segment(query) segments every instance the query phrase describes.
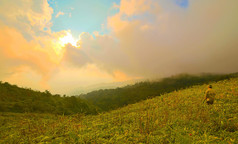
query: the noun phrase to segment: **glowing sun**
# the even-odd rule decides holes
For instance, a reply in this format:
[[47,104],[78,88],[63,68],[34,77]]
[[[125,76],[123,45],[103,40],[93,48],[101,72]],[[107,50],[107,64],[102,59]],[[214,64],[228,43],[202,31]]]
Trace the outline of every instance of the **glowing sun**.
[[71,44],[72,46],[79,47],[78,41],[80,40],[80,36],[78,39],[75,39],[72,35],[70,31],[67,32],[62,36],[58,38],[56,38],[58,39],[54,41],[54,49],[56,54],[60,56],[62,56],[64,52],[64,51],[63,47],[64,48],[66,44]]
[[77,41],[75,38],[74,39],[71,33],[70,32],[66,32],[68,33],[63,37],[59,38],[59,43],[62,44],[60,45],[64,47],[66,44],[70,44],[76,47],[78,46],[77,43],[78,39]]

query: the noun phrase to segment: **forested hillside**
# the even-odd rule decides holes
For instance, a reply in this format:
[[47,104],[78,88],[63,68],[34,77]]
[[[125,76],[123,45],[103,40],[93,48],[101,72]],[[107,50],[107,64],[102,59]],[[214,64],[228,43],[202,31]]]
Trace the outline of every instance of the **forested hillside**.
[[198,75],[193,75],[183,74],[167,78],[165,78],[159,81],[153,81],[141,82],[134,85],[127,86],[122,88],[111,89],[99,90],[91,92],[80,96],[84,98],[95,105],[99,107],[103,110],[106,111],[115,109],[144,100],[150,98],[152,98],[156,96],[159,96],[165,93],[172,92],[172,91],[186,88],[190,87],[194,85],[198,85],[230,78],[238,76],[237,75],[237,73],[233,73],[235,74],[221,75],[208,74]]
[[0,112],[9,112],[22,113],[26,112],[35,113],[43,113],[64,114],[68,115],[69,114],[81,113],[88,114],[95,114],[102,111],[106,111],[115,109],[147,99],[162,95],[162,94],[189,87],[195,85],[232,78],[237,76],[237,74],[221,75],[202,75],[198,76],[186,75],[185,74],[162,79],[161,81],[145,82],[141,82],[134,85],[127,86],[122,88],[101,90],[91,92],[87,94],[78,96],[61,96],[57,94],[53,95],[48,91],[42,92],[29,89],[25,88],[19,88],[18,86],[7,83],[0,82]]
[[98,110],[97,109],[96,107],[86,101],[81,99],[81,98],[73,96],[69,97],[64,96],[64,97],[59,96],[61,95],[53,95],[48,91],[47,90],[44,92],[34,91],[30,89],[22,88],[17,87],[19,86],[13,85],[12,85],[6,82],[4,83],[0,82],[0,112],[11,112],[22,113],[26,112],[37,113],[41,113],[62,114],[72,114],[79,113],[92,114],[96,114]]

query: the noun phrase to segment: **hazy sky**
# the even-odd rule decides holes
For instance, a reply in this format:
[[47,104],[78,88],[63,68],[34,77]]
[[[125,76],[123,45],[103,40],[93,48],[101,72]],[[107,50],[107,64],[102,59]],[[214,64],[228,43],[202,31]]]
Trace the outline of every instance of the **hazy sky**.
[[232,0],[120,0],[28,0],[0,0],[0,80],[9,82],[24,87],[29,87],[39,90],[43,90],[47,89],[55,93],[66,93],[77,88],[104,83],[120,82],[141,79],[150,79],[163,77],[181,73],[200,73],[204,72],[215,73],[229,73],[238,71],[238,0]]

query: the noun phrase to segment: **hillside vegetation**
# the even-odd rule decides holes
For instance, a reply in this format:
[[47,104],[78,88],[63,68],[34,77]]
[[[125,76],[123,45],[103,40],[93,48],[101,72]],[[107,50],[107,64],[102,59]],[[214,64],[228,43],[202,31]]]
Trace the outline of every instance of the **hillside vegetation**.
[[206,84],[192,87],[187,89],[175,91],[153,98],[115,110],[97,115],[76,115],[66,116],[43,114],[24,114],[0,113],[0,143],[86,143],[156,143],[179,143],[183,144],[190,143],[238,143],[238,87],[238,78],[232,78],[232,79],[211,83],[217,93],[216,100],[213,105],[208,105],[203,103],[204,95],[204,91],[208,88]]
[[95,105],[101,108],[102,110],[107,111],[119,108],[125,106],[129,104],[133,104],[140,101],[167,93],[176,90],[187,88],[196,85],[206,84],[210,82],[222,80],[234,77],[236,77],[238,74],[234,73],[235,74],[223,75],[206,74],[200,75],[193,75],[183,74],[166,78],[163,79],[159,81],[151,81],[141,82],[134,85],[130,85],[122,88],[112,89],[100,90],[91,92],[80,96],[84,98]]
[[41,113],[62,114],[72,114],[79,113],[92,114],[96,114],[97,112],[97,108],[91,104],[90,104],[86,101],[81,99],[78,97],[70,96],[72,97],[65,97],[67,96],[62,97],[59,95],[53,95],[48,91],[47,90],[44,92],[34,91],[30,89],[22,88],[17,87],[19,86],[13,85],[12,85],[6,82],[4,83],[0,82],[0,112],[10,112],[21,113],[28,112]]

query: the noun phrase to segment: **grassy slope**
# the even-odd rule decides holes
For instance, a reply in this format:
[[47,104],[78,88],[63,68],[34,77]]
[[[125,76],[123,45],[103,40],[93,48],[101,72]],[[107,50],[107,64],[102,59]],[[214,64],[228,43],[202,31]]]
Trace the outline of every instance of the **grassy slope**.
[[41,142],[60,143],[58,142],[69,143],[73,143],[77,142],[82,143],[164,143],[238,143],[238,88],[238,78],[234,78],[232,79],[213,83],[214,88],[217,93],[217,99],[212,107],[202,103],[204,96],[204,92],[206,89],[206,85],[197,86],[187,89],[167,94],[151,99],[146,100],[136,104],[129,105],[123,108],[94,116],[79,116],[81,115],[66,116],[39,114],[0,114],[0,143],[7,143],[32,142],[34,143]]

